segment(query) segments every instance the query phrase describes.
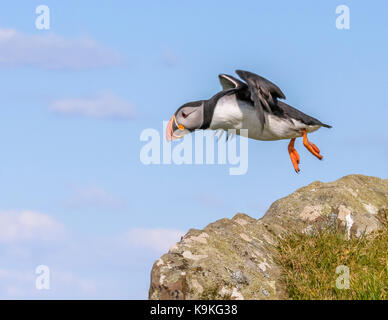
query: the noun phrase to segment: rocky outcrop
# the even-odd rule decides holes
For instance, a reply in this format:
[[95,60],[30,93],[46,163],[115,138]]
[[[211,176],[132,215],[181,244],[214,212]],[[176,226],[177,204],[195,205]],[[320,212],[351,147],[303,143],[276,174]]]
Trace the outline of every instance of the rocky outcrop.
[[312,229],[330,224],[336,224],[343,227],[350,234],[358,235],[380,228],[379,215],[388,211],[388,179],[384,180],[378,178],[359,175],[349,175],[331,183],[314,182],[273,203],[263,218],[256,220],[240,212],[231,219],[222,219],[208,225],[202,230],[192,229],[152,266],[149,299],[287,299],[285,290],[279,280],[281,270],[275,260],[277,240],[284,234],[297,231],[308,232]]

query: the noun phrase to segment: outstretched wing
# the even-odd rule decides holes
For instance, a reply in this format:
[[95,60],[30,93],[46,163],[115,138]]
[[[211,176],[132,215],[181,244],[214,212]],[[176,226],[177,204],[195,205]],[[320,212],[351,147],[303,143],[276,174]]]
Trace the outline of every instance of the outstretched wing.
[[250,92],[250,96],[254,104],[257,109],[259,118],[261,123],[265,124],[264,110],[271,113],[281,112],[281,108],[277,105],[277,98],[285,99],[285,96],[281,90],[275,84],[264,78],[256,74],[246,71],[240,70],[236,70],[236,72],[246,83]]

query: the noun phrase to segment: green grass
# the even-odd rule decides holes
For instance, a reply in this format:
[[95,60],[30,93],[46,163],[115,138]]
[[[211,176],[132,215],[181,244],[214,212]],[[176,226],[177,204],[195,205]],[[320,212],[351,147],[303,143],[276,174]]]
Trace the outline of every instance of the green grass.
[[[282,280],[291,299],[323,299],[327,300],[338,299],[367,300],[388,299],[388,221],[385,210],[383,220],[384,228],[379,231],[358,237],[352,237],[348,239],[345,231],[337,227],[321,230],[317,230],[308,234],[301,233],[289,235],[280,241],[278,248],[278,253],[277,261],[283,269]],[[349,289],[337,289],[336,280],[342,273],[336,274],[336,268],[342,265],[349,268]]]

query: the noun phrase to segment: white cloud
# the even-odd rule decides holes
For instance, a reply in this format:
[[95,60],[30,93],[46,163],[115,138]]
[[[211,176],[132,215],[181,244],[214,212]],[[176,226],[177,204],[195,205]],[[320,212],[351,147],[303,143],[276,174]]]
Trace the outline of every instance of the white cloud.
[[98,286],[96,281],[89,278],[79,276],[71,272],[65,271],[55,267],[50,269],[50,290],[38,290],[35,286],[36,277],[35,270],[22,269],[16,268],[10,269],[0,268],[0,281],[1,285],[0,290],[0,299],[22,299],[53,298],[93,298],[98,293]]
[[185,233],[181,230],[160,228],[133,228],[126,233],[119,239],[122,245],[130,247],[142,247],[147,248],[163,253],[167,251],[170,247],[180,240]]
[[26,66],[49,69],[77,69],[103,67],[107,67],[119,65],[121,61],[120,55],[114,50],[105,48],[98,44],[95,40],[86,37],[78,38],[65,38],[53,34],[33,35],[25,35],[13,29],[0,29],[0,67]]
[[55,281],[59,286],[63,287],[64,291],[73,292],[72,294],[84,296],[88,297],[93,296],[97,293],[97,283],[94,281],[85,277],[78,276],[72,272],[61,270],[57,271],[53,270],[53,282]]
[[0,298],[5,299],[10,299],[18,297],[26,297],[27,295],[31,295],[34,291],[38,291],[34,287],[34,274],[32,271],[28,272],[22,272],[17,270],[11,269],[6,269],[0,268],[0,281],[1,285],[0,290]]
[[[161,254],[166,252],[175,242],[179,241],[184,232],[176,229],[160,228],[134,228],[124,232],[106,235],[96,234],[84,234],[66,227],[48,215],[28,210],[21,211],[0,211],[0,299],[51,299],[136,298],[147,298],[147,288],[146,280],[149,275],[149,270],[154,262]],[[36,290],[35,285],[36,276],[35,271],[37,265],[47,265],[50,269],[50,290]],[[95,227],[92,220],[89,228]],[[111,219],[107,215],[107,223]]]
[[18,212],[0,212],[0,243],[12,243],[24,241],[43,241],[59,239],[64,236],[64,226],[48,215],[37,212],[25,210]]
[[68,206],[77,208],[88,207],[104,209],[122,209],[126,207],[126,203],[124,199],[107,191],[98,185],[93,184],[88,186],[80,187],[73,187],[72,194],[66,202]]
[[93,97],[87,98],[75,98],[63,99],[55,101],[50,105],[50,110],[51,110],[60,114],[71,115],[76,115],[99,118],[119,118],[128,119],[134,117],[134,106],[130,102],[120,98],[113,94],[105,92],[107,93],[101,93]]

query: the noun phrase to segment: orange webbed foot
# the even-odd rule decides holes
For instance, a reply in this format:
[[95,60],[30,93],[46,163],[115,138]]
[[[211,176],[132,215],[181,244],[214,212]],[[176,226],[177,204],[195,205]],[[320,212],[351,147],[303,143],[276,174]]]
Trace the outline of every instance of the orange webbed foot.
[[288,146],[289,155],[295,171],[297,173],[301,172],[300,171],[298,164],[300,163],[300,157],[298,153],[294,147],[295,137],[293,140],[292,138]]
[[323,159],[323,157],[320,153],[320,151],[318,147],[314,144],[309,141],[308,142],[307,133],[304,129],[303,131],[303,143],[306,148],[316,157],[321,160]]

